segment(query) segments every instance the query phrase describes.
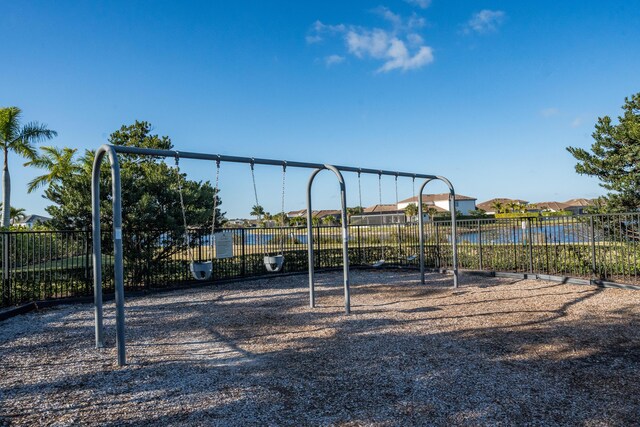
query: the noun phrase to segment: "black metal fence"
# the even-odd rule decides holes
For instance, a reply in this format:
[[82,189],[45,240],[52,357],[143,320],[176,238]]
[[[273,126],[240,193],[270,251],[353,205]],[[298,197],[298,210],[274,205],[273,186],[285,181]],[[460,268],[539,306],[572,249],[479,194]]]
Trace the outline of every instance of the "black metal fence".
[[[606,280],[632,284],[639,283],[638,273],[640,260],[640,214],[590,215],[564,217],[460,220],[457,224],[459,265],[460,269],[510,272],[524,272]],[[31,301],[91,295],[93,274],[91,233],[87,231],[0,231],[0,246],[2,278],[2,307]],[[186,284],[192,280],[189,269],[189,260],[208,260],[213,256],[206,229],[193,231],[190,248],[186,247],[180,233],[157,230],[125,232],[125,286],[128,291]],[[267,274],[263,261],[265,254],[285,253],[285,272],[298,272],[307,270],[306,227],[225,229],[224,233],[232,233],[233,257],[214,260],[213,280],[246,277]],[[405,223],[370,226],[366,225],[349,226],[349,253],[351,265],[370,265],[384,261],[384,265],[418,266],[418,224]],[[452,266],[451,221],[437,221],[425,224],[425,266],[429,268],[446,268]],[[313,228],[316,268],[335,268],[342,266],[341,229],[335,226],[318,226]],[[113,265],[110,231],[102,234],[104,290],[113,291],[112,275]]]

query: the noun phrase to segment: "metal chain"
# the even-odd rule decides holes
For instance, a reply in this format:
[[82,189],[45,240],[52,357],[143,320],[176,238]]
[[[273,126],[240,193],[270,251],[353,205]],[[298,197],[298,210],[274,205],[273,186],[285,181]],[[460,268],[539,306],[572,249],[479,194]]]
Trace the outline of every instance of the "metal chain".
[[[256,204],[256,206],[260,207],[258,196],[256,183],[254,169],[254,163],[253,158],[250,163],[252,180],[253,184],[254,193]],[[266,247],[262,250],[264,250],[264,257],[268,256],[268,252]]]
[[[382,209],[382,198],[381,177],[382,175],[379,171],[378,175],[379,179],[378,181],[379,193],[379,206],[380,212],[381,226],[384,226],[384,219]],[[385,249],[383,241],[383,236],[382,232],[384,227],[380,227],[380,245],[381,249],[382,259],[383,261],[385,258]]]
[[254,192],[256,204],[256,206],[260,206],[258,198],[255,176],[254,171],[254,164],[253,159],[250,164],[251,169],[251,173],[253,185]]
[[281,224],[284,228],[285,224],[285,190],[286,168],[286,160],[283,165],[282,180],[282,203],[281,218]]
[[179,196],[182,213],[184,229],[184,235],[187,246],[187,251],[191,262],[195,262],[193,254],[191,250],[190,239],[187,222],[186,215],[186,211],[183,194],[182,183],[182,177],[180,172],[179,163],[179,156],[177,151],[175,157],[175,162],[176,170],[178,174],[178,184]]
[[283,234],[285,225],[285,193],[286,171],[286,160],[283,164],[282,177],[282,188],[281,209],[282,207],[281,214],[281,232],[280,251],[280,255],[283,255],[284,251],[284,243],[285,239]]
[[218,197],[219,189],[220,164],[219,158],[216,162],[216,170],[215,187],[213,201],[213,208],[211,232],[210,242],[211,248],[211,260],[213,263],[214,255],[215,230],[217,211],[216,213]]
[[359,202],[359,207],[362,208],[362,201],[361,182],[361,171],[358,171],[358,184]]
[[415,175],[412,179],[412,189],[413,197],[416,198],[416,204],[417,202],[417,198],[415,190]]
[[382,206],[382,197],[381,180],[381,173],[378,174],[379,178],[378,186],[379,188],[379,206]]
[[396,205],[396,209],[399,202],[398,193],[398,176],[396,173],[395,178],[395,193]]

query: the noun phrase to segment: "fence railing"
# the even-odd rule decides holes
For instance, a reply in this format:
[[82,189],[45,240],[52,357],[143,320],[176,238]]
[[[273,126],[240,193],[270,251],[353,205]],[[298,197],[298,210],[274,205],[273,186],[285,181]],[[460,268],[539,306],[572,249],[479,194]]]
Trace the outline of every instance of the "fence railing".
[[[583,278],[593,278],[632,284],[639,284],[640,248],[640,214],[624,214],[512,219],[484,219],[460,220],[457,224],[459,269],[546,274]],[[87,231],[0,231],[0,245],[2,280],[2,307],[31,301],[91,295],[93,270],[91,233]],[[213,254],[207,230],[192,230],[191,248],[186,247],[180,231],[147,230],[124,232],[125,288],[129,290],[174,286],[190,282],[189,261],[211,259]],[[307,271],[306,227],[270,228],[223,229],[233,237],[233,257],[213,260],[214,266],[213,280],[247,277],[265,274],[263,255],[283,252],[285,256],[284,272]],[[353,225],[349,227],[349,255],[351,265],[369,265],[384,260],[385,264],[418,266],[419,237],[417,223],[378,225]],[[425,266],[443,268],[452,267],[451,221],[436,221],[425,223]],[[314,226],[315,268],[336,268],[342,266],[341,229],[336,226]],[[104,288],[107,293],[113,290],[112,276],[113,262],[110,230],[102,234]]]

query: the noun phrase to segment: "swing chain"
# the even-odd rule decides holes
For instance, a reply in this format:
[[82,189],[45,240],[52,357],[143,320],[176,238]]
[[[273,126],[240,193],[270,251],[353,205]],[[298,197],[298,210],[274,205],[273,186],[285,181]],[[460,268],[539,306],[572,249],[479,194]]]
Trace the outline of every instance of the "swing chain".
[[359,208],[362,208],[362,201],[361,182],[361,170],[359,170],[358,173],[358,184],[359,202]]
[[384,262],[385,256],[385,247],[383,242],[384,230],[384,219],[382,207],[382,191],[381,182],[382,172],[379,170],[378,175],[379,203],[379,207],[380,211],[379,211],[381,227],[380,228],[380,240],[381,254],[382,256],[381,261]]
[[260,206],[258,198],[257,188],[256,183],[254,171],[254,159],[251,159],[250,165],[251,169],[252,180],[253,184],[254,193],[256,204],[256,206]]
[[187,245],[187,252],[191,261],[194,262],[194,257],[191,248],[190,238],[188,228],[186,216],[186,209],[184,201],[182,183],[182,177],[179,166],[179,152],[175,151],[175,165],[178,176],[177,182],[178,184],[179,197],[182,214],[184,230],[184,235],[185,241]]
[[398,193],[398,175],[396,172],[395,179],[395,193],[396,205],[396,209],[399,202]]
[[221,165],[220,157],[219,155],[216,161],[216,172],[215,185],[213,199],[213,208],[211,232],[210,242],[211,246],[211,260],[213,263],[214,256],[215,230],[217,211],[217,207],[219,188],[220,165]]
[[285,192],[286,172],[287,162],[285,161],[283,162],[282,175],[282,191],[281,212],[281,226],[284,227],[285,225]]

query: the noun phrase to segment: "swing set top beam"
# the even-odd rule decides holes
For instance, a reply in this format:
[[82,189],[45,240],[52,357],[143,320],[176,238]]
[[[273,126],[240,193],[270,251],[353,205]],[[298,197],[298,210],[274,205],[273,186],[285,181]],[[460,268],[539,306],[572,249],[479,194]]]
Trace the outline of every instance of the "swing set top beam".
[[[267,165],[313,169],[326,169],[326,164],[258,158],[243,157],[223,155],[181,151],[154,149],[112,145],[108,145],[117,153],[126,154],[171,158],[209,160],[214,161],[237,163]],[[335,168],[344,172],[353,172],[361,174],[385,175],[399,177],[419,178],[433,180],[442,180],[448,183],[447,179],[441,176],[396,171],[382,170],[367,168],[360,168],[348,166],[340,166],[334,165]]]

